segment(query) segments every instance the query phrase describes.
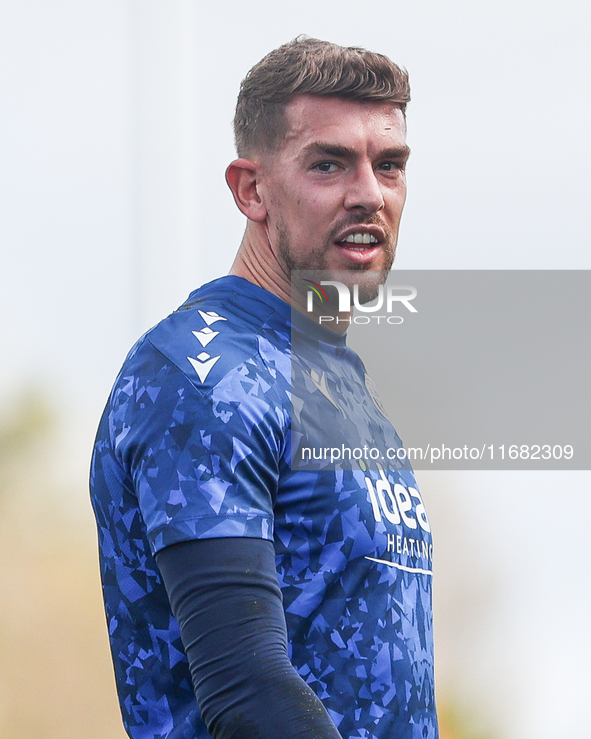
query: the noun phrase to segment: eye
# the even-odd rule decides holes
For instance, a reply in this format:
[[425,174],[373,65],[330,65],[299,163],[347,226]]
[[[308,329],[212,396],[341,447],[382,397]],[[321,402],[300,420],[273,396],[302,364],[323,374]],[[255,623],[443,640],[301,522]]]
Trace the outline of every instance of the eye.
[[381,171],[392,172],[398,170],[404,170],[404,164],[400,162],[392,161],[386,161],[381,163],[378,167]]
[[313,166],[313,168],[323,173],[331,173],[336,171],[337,165],[332,162],[321,162]]

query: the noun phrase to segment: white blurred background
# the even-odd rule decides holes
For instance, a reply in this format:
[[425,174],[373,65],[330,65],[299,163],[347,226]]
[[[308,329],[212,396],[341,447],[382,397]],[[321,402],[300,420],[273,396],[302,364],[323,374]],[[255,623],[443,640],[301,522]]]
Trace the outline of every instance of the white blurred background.
[[[0,739],[68,738],[122,739],[98,585],[95,536],[85,482],[92,439],[109,388],[129,347],[142,332],[180,304],[194,287],[227,272],[245,225],[224,184],[224,169],[233,157],[231,121],[240,79],[266,52],[301,33],[385,53],[410,71],[413,99],[408,112],[410,145],[409,193],[396,266],[411,269],[591,269],[591,229],[589,211],[591,103],[591,6],[584,0],[488,0],[484,2],[419,0],[301,0],[297,3],[173,0],[1,0],[0,11],[0,346]],[[589,473],[430,473],[419,474],[435,529],[437,560],[435,584],[438,692],[445,738],[469,739],[589,739],[591,733],[588,717],[591,596],[587,567],[591,561]]]

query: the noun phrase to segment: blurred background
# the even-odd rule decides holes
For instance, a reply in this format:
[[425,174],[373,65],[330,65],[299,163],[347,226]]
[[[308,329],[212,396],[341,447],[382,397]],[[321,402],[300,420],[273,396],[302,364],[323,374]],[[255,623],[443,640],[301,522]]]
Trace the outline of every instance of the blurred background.
[[[0,346],[0,739],[46,738],[122,739],[99,586],[95,533],[86,480],[94,431],[111,385],[129,347],[140,334],[183,301],[193,288],[227,272],[245,225],[224,184],[224,169],[233,156],[231,120],[240,79],[267,51],[302,33],[383,52],[409,69],[414,96],[408,114],[410,146],[409,193],[396,266],[413,269],[591,269],[591,229],[588,204],[591,164],[590,46],[591,6],[584,0],[484,0],[388,0],[301,0],[297,3],[168,0],[0,0]],[[435,603],[437,682],[443,739],[590,739],[588,718],[591,594],[587,569],[591,560],[589,471],[572,472],[419,473],[436,534]]]

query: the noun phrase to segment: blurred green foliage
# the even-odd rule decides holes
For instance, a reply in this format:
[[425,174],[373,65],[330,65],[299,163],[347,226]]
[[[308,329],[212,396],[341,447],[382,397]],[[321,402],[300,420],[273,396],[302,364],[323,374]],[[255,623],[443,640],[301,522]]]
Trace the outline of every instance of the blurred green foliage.
[[7,403],[0,414],[0,494],[8,483],[8,479],[14,471],[13,461],[24,463],[36,444],[43,443],[55,425],[54,422],[55,414],[44,394],[36,388],[27,388],[17,395],[11,402]]

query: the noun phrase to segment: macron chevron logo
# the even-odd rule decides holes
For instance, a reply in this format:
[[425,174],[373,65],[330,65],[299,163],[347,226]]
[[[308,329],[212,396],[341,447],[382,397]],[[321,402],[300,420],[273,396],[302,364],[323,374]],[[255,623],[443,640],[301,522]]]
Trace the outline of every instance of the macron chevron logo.
[[218,331],[214,331],[206,326],[205,328],[199,331],[192,331],[193,335],[196,337],[203,347],[206,347],[210,341],[214,339],[219,333]]
[[209,311],[205,312],[201,310],[197,310],[207,325],[209,326],[217,321],[227,321],[227,319],[221,316],[215,311]]
[[342,408],[335,402],[330,393],[327,383],[326,373],[323,371],[321,376],[316,370],[311,370],[309,375],[316,389],[318,389],[330,402],[333,405],[346,417],[346,415]]
[[206,352],[201,352],[196,358],[188,357],[187,358],[195,370],[201,382],[205,381],[209,373],[221,355],[212,357]]
[[[218,321],[227,321],[226,317],[220,316],[216,311],[206,311],[198,310],[199,314],[207,325],[207,326],[200,330],[191,332],[200,343],[202,347],[206,347],[220,332],[212,330],[209,326]],[[221,355],[213,357],[203,350],[196,358],[187,357],[197,374],[202,383],[205,381],[209,373]]]

